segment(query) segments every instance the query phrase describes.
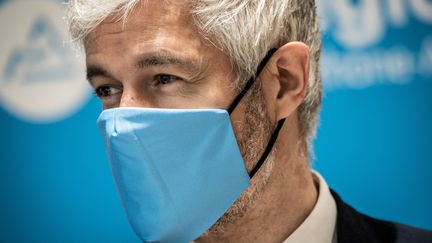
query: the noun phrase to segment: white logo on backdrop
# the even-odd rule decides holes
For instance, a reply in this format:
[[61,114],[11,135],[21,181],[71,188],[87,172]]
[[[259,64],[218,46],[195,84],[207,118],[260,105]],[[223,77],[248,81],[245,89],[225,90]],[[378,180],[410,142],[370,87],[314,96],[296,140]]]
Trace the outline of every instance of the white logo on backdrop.
[[9,1],[0,7],[0,24],[2,31],[0,55],[0,105],[16,116],[31,122],[50,122],[62,119],[72,114],[82,106],[89,96],[89,86],[83,81],[84,73],[84,61],[76,56],[75,52],[68,44],[64,44],[68,37],[66,25],[62,18],[65,14],[65,9],[59,1]]
[[[327,89],[342,88],[362,88],[381,83],[388,83],[403,84],[412,81],[415,75],[426,77],[431,77],[430,68],[425,68],[432,66],[431,54],[432,50],[431,35],[424,38],[417,47],[413,46],[408,47],[404,42],[405,38],[409,40],[410,36],[396,35],[398,39],[392,41],[398,43],[392,46],[375,46],[385,39],[389,29],[395,32],[407,33],[402,29],[416,27],[413,20],[423,25],[432,25],[432,0],[387,0],[383,1],[369,0],[319,0],[319,5],[324,31],[330,31],[335,40],[348,51],[344,52],[325,49],[323,57],[323,69],[324,83]],[[420,36],[425,33],[413,33]]]

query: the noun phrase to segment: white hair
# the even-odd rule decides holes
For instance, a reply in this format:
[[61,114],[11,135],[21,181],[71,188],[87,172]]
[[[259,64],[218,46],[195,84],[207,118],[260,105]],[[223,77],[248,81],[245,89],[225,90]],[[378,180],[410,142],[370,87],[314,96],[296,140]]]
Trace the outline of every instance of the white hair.
[[[310,151],[312,146],[312,141],[315,136],[322,96],[322,90],[320,70],[320,58],[321,46],[319,22],[316,11],[315,0],[190,0],[191,11],[196,25],[204,37],[210,41],[230,58],[233,68],[238,78],[237,84],[240,89],[249,77],[253,76],[260,62],[271,48],[277,48],[291,41],[300,41],[309,46],[311,59],[308,86],[306,96],[299,108],[299,115],[300,133],[307,143]],[[87,35],[109,16],[115,16],[120,20],[126,21],[128,15],[140,0],[70,0],[68,16],[71,36],[76,41],[83,41]]]

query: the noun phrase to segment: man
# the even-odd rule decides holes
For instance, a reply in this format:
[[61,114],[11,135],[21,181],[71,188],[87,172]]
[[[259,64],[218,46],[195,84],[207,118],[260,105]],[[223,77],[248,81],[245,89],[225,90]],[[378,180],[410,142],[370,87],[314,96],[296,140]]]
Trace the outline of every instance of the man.
[[69,17],[72,37],[83,42],[86,55],[88,79],[102,101],[104,110],[97,122],[104,136],[109,158],[118,189],[132,227],[143,241],[178,242],[265,242],[432,242],[432,233],[370,218],[359,213],[341,201],[337,194],[330,191],[324,179],[309,168],[311,145],[315,133],[321,99],[321,86],[319,64],[321,44],[314,0],[290,0],[285,1],[275,0],[199,0],[193,1],[155,0],[71,1]]

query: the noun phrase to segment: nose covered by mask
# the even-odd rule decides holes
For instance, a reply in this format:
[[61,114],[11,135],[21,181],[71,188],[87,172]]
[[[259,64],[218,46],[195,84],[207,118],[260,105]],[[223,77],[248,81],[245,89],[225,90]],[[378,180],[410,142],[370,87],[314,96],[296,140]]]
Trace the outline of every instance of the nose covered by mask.
[[[230,121],[230,115],[256,79],[252,77],[227,111],[223,109],[165,109],[143,108],[114,108],[103,111],[97,121],[98,127],[103,135],[110,165],[122,203],[126,211],[130,223],[139,238],[145,242],[188,242],[195,239],[211,227],[230,207],[248,186],[251,178],[263,164],[275,141],[283,122],[279,123],[264,153],[249,175],[246,169]],[[272,50],[261,63],[257,71],[257,77],[275,50]]]

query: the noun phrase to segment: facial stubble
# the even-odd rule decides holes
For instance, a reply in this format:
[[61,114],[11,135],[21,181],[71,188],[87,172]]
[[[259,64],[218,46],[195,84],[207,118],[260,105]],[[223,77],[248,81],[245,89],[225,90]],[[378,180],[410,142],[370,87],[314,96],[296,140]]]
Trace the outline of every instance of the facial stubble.
[[[243,135],[239,142],[240,150],[245,161],[255,166],[257,162],[263,153],[273,131],[274,127],[271,123],[268,115],[263,94],[257,79],[257,82],[248,93],[243,102],[245,102],[245,117],[244,124],[241,129]],[[273,149],[262,166],[252,180],[250,185],[227,211],[203,236],[211,234],[216,236],[222,235],[229,229],[230,225],[234,224],[239,218],[244,217],[248,210],[264,190],[272,171],[275,160],[275,149]]]

